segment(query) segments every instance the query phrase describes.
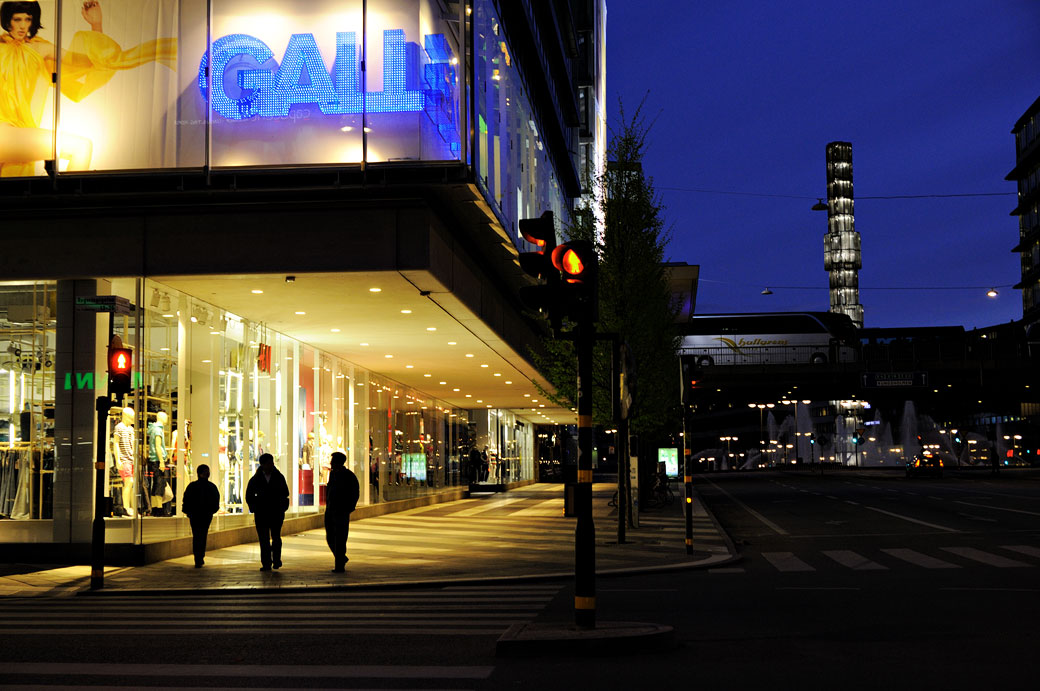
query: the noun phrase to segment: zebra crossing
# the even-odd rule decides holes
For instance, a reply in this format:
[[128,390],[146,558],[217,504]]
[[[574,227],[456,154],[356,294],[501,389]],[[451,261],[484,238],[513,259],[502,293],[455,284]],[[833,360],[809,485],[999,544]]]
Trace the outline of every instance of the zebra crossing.
[[[1040,568],[1040,548],[1030,545],[1001,545],[984,549],[968,546],[944,546],[926,550],[896,547],[878,549],[876,553],[863,554],[853,550],[820,550],[812,552],[766,551],[748,557],[750,568],[766,567],[779,573],[806,573],[838,568],[854,571],[891,571],[909,568],[929,570],[951,570],[977,567],[1003,569],[1012,568]],[[715,573],[737,573],[747,571],[743,567],[708,570]]]
[[[37,689],[118,688],[151,689],[192,688],[204,691],[232,688],[249,688],[259,691],[279,689],[325,688],[314,684],[330,681],[339,689],[402,688],[415,689],[444,689],[440,684],[450,683],[455,689],[475,689],[484,687],[496,668],[485,665],[406,665],[248,664],[203,664],[154,662],[146,664],[126,661],[118,663],[62,662],[5,662],[0,669],[0,684],[4,690]],[[200,680],[207,682],[208,686],[197,686]]]
[[75,636],[179,636],[262,631],[266,634],[499,636],[512,625],[533,620],[559,592],[561,584],[540,585],[464,586],[419,590],[357,591],[258,595],[213,593],[157,596],[109,596],[51,599],[10,599],[0,601],[0,618],[8,635]]

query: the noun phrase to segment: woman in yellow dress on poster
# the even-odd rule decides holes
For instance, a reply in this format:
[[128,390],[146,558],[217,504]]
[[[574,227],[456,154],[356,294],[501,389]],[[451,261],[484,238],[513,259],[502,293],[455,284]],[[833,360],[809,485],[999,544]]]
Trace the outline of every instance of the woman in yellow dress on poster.
[[[54,131],[40,126],[55,63],[55,46],[36,34],[42,29],[40,2],[0,2],[0,68],[0,177],[32,176],[35,162],[52,158]],[[107,83],[117,71],[129,69],[154,61],[175,70],[176,64],[177,38],[165,38],[152,40],[126,51],[102,32],[102,12],[99,0],[83,0],[81,14],[92,30],[77,32],[62,55],[60,85],[62,94],[77,102]],[[68,170],[85,170],[89,168],[93,148],[90,140],[77,135],[61,134],[58,138],[57,159],[69,161]]]

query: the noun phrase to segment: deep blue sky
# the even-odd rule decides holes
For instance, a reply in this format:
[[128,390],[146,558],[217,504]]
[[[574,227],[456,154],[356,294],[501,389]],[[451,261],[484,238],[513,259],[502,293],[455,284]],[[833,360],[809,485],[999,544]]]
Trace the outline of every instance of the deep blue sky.
[[[867,326],[958,325],[980,327],[1022,318],[1021,292],[1010,288],[1020,278],[1019,255],[1010,252],[1018,240],[1014,184],[1003,179],[1016,163],[1011,126],[1040,94],[1040,0],[899,0],[841,1],[608,0],[608,123],[616,123],[619,99],[630,112],[648,92],[644,113],[654,120],[644,167],[658,188],[673,235],[667,259],[701,265],[697,312],[829,309],[822,250],[827,213],[810,211],[816,197],[825,197],[825,144],[836,139],[852,142],[857,227],[862,239],[861,301]],[[903,200],[859,200],[865,196],[1009,192],[1009,196]],[[760,194],[791,195],[806,199],[688,192],[664,188],[693,188]],[[878,290],[908,287],[981,287],[977,290]],[[984,293],[987,286],[998,286],[999,298],[989,299]],[[774,295],[759,295],[766,285]]]

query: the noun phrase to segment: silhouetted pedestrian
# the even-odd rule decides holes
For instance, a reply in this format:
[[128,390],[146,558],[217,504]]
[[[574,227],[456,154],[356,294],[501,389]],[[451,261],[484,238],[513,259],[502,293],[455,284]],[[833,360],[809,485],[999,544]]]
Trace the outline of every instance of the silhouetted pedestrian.
[[210,471],[208,465],[200,464],[197,469],[198,479],[188,484],[185,489],[182,499],[182,511],[188,516],[193,538],[192,543],[195,568],[201,568],[204,564],[204,557],[206,550],[208,531],[214,514],[219,511],[220,495],[216,486],[209,481]]
[[284,476],[275,468],[273,456],[269,453],[262,453],[258,459],[259,467],[247,484],[246,493],[246,501],[253,515],[261,552],[261,571],[268,571],[272,568],[277,569],[281,567],[281,552],[282,542],[280,533],[286,511],[289,505],[290,494]]
[[341,452],[334,452],[331,456],[331,467],[326,490],[326,507],[324,520],[327,543],[334,557],[334,573],[345,572],[345,564],[349,560],[346,554],[346,545],[349,533],[350,514],[355,510],[360,494],[359,482],[355,474],[345,466],[346,456]]
[[472,483],[479,483],[481,475],[480,469],[482,464],[480,452],[474,445],[469,454],[469,475]]

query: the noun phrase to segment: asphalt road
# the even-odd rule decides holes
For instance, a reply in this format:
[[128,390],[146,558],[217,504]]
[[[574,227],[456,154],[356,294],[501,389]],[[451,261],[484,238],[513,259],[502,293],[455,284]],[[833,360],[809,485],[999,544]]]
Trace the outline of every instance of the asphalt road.
[[250,688],[569,689],[640,689],[664,685],[704,689],[1035,689],[1040,678],[1040,474],[1032,471],[909,481],[897,474],[845,471],[820,475],[768,472],[715,474],[698,477],[700,494],[737,544],[742,559],[717,569],[598,579],[598,615],[601,620],[645,621],[675,626],[681,647],[660,653],[589,658],[553,657],[510,659],[494,657],[494,643],[511,622],[571,620],[573,591],[568,582],[464,588],[292,594],[82,597],[0,603],[5,636],[0,651],[0,687],[51,686]]

